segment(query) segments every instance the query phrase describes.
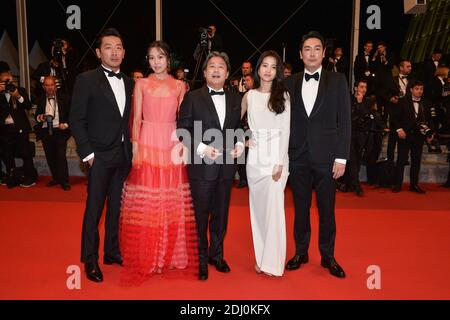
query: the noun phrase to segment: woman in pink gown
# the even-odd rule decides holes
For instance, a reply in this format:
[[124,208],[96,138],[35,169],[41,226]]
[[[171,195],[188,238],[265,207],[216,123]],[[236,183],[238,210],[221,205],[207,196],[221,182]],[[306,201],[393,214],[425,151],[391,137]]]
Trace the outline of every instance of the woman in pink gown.
[[149,45],[147,58],[154,73],[147,78],[140,79],[136,82],[133,99],[133,121],[132,125],[133,163],[130,174],[124,186],[120,222],[120,244],[124,268],[121,281],[126,285],[136,285],[141,283],[152,275],[161,273],[173,275],[177,274],[194,276],[198,269],[197,240],[194,212],[185,165],[178,161],[180,144],[175,134],[177,113],[185,92],[185,84],[168,74],[169,56],[168,45],[161,41],[155,41]]

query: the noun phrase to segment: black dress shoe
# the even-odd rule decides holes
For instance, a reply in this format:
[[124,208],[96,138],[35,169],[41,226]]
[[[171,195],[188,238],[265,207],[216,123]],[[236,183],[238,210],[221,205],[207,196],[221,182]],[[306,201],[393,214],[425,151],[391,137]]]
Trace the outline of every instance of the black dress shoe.
[[107,265],[117,264],[121,266],[123,265],[123,261],[121,256],[120,255],[116,256],[112,256],[106,255],[105,254],[103,262],[106,266]]
[[50,180],[46,185],[48,187],[50,187],[58,185],[58,182],[54,180]]
[[208,279],[208,268],[207,264],[200,264],[199,267],[199,272],[198,279],[203,281]]
[[210,265],[214,265],[215,266],[217,271],[225,273],[227,273],[231,271],[230,267],[228,265],[225,260],[221,259],[221,260],[216,261],[212,259],[209,259],[208,262]]
[[422,189],[417,185],[412,185],[409,187],[409,191],[418,193],[419,194],[425,194],[425,191]]
[[103,280],[103,275],[97,262],[93,263],[94,262],[87,262],[89,263],[85,263],[85,271],[88,279],[94,282],[102,282]]
[[238,185],[237,188],[244,188],[248,186],[248,184],[246,180],[241,180]]
[[345,272],[344,271],[334,259],[328,260],[326,260],[322,258],[321,262],[321,266],[329,270],[330,274],[331,274],[336,277],[341,278],[345,278],[346,276]]
[[392,188],[392,192],[395,193],[399,193],[401,191],[401,187],[400,185],[396,185]]
[[308,263],[309,259],[308,254],[304,254],[306,255],[296,255],[291,259],[288,262],[285,268],[285,269],[289,271],[299,269],[301,265],[301,264],[305,264]]
[[355,194],[359,197],[363,197],[364,193],[362,189],[360,188],[355,188],[355,191],[354,189]]
[[70,191],[71,189],[71,188],[70,184],[66,183],[62,183],[64,184],[61,184],[62,189],[65,191]]

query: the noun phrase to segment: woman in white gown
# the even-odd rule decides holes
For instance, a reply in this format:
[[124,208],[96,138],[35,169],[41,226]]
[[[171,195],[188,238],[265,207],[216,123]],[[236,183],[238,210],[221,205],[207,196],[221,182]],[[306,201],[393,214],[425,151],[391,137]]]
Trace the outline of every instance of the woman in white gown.
[[249,142],[249,150],[246,169],[250,194],[250,211],[252,232],[256,262],[255,268],[258,273],[263,272],[269,275],[282,276],[284,269],[286,253],[286,232],[285,223],[284,192],[288,177],[288,151],[290,128],[290,99],[283,82],[283,64],[278,54],[274,51],[266,51],[261,55],[256,66],[255,83],[255,89],[251,90],[244,96],[242,104],[242,114],[247,113],[249,126],[252,136]]

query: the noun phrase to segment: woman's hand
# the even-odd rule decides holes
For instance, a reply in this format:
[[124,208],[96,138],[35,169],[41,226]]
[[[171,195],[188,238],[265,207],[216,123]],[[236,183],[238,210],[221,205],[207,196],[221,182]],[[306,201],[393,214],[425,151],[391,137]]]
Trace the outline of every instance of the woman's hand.
[[283,166],[281,165],[275,165],[273,169],[272,177],[275,182],[277,182],[281,177],[282,172],[283,168]]

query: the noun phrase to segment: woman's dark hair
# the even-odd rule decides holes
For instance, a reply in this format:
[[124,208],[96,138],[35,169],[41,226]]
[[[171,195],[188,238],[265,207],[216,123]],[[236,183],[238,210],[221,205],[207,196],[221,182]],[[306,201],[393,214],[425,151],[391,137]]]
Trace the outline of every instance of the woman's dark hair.
[[256,65],[254,73],[254,80],[255,88],[259,88],[261,84],[261,80],[258,72],[264,59],[267,57],[271,57],[275,58],[276,62],[276,75],[272,82],[270,98],[269,97],[268,108],[277,114],[283,113],[285,109],[285,94],[287,89],[284,83],[284,66],[280,57],[276,51],[270,50],[262,53]]
[[122,44],[123,48],[124,47],[124,43],[123,39],[118,31],[114,28],[107,28],[109,29],[105,29],[99,36],[96,42],[96,48],[100,49],[101,47],[102,42],[103,38],[109,36],[113,36],[117,37],[121,40]]

